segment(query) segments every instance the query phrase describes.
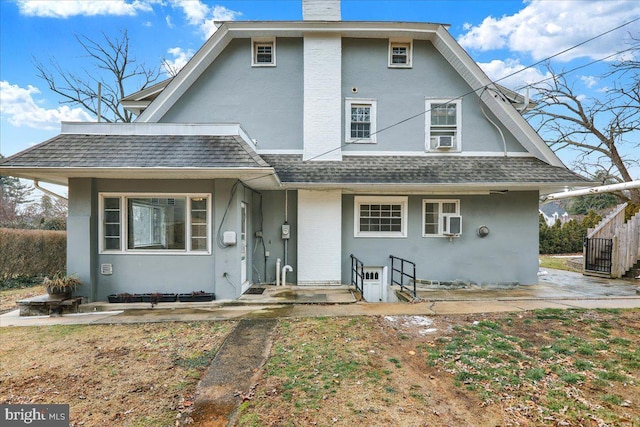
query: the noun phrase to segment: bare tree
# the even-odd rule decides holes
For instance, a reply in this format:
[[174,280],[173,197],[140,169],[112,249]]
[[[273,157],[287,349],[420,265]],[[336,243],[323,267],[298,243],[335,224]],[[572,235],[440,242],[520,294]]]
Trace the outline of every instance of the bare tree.
[[111,38],[103,33],[103,42],[101,43],[81,35],[75,37],[91,62],[93,69],[69,70],[63,69],[55,59],[51,58],[48,67],[35,58],[35,63],[39,77],[45,80],[51,90],[63,97],[62,104],[79,105],[97,117],[98,113],[98,83],[102,83],[102,106],[100,114],[102,122],[131,122],[134,116],[120,105],[120,100],[131,92],[144,89],[158,80],[160,73],[158,68],[147,68],[143,63],[137,63],[129,48],[129,39],[127,31],[122,30],[119,37]]
[[[535,86],[538,104],[528,117],[549,145],[555,151],[569,149],[577,151],[578,155],[573,167],[582,173],[601,180],[617,182],[625,182],[634,181],[628,169],[635,165],[640,165],[640,150],[631,150],[632,154],[622,155],[627,147],[640,147],[637,137],[640,130],[640,84],[638,62],[628,63],[618,62],[607,75],[614,78],[615,86],[603,93],[602,99],[586,98],[575,90],[573,83],[566,80],[565,75],[548,68],[553,77]],[[627,195],[622,193],[617,194],[621,199],[640,204],[640,190],[634,188]]]

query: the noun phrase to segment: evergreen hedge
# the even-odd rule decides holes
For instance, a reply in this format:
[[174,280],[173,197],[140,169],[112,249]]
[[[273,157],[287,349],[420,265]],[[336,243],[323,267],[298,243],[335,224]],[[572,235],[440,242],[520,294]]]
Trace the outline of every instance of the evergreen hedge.
[[66,244],[67,236],[65,231],[31,230],[27,230],[0,228],[0,279],[6,279],[20,277],[31,277],[52,275],[59,271],[66,272]]
[[540,254],[579,253],[583,251],[584,238],[587,232],[587,229],[595,227],[602,218],[593,211],[589,211],[589,213],[579,222],[573,219],[562,225],[559,219],[553,226],[549,227],[546,223],[541,213],[539,216],[539,250]]

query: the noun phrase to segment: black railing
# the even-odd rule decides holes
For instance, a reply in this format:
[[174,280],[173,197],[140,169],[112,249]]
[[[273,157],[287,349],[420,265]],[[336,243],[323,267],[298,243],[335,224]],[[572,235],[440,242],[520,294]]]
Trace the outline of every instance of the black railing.
[[613,243],[612,239],[598,238],[585,238],[584,241],[585,250],[584,265],[585,271],[598,273],[611,274],[612,264],[612,259]]
[[[400,286],[402,292],[406,287],[408,291],[411,291],[410,287],[405,284],[405,278],[413,283],[413,294],[414,298],[417,296],[416,291],[416,266],[413,262],[397,257],[390,255],[391,263],[391,285],[395,284]],[[396,278],[396,273],[399,273],[399,282]]]
[[355,288],[356,291],[361,293],[359,294],[364,298],[363,286],[364,276],[364,266],[362,262],[358,258],[351,254],[351,283]]

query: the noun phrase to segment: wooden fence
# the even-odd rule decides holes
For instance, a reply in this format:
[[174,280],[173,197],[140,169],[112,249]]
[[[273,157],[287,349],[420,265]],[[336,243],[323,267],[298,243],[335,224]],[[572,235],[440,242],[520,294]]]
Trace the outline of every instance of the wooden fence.
[[[624,222],[626,203],[619,206],[602,220],[594,229],[589,229],[587,235],[588,239],[602,238],[603,239],[612,239],[611,268],[611,272],[610,276],[614,278],[620,278],[640,260],[640,212],[636,213],[628,222]],[[589,254],[585,253],[585,261]]]

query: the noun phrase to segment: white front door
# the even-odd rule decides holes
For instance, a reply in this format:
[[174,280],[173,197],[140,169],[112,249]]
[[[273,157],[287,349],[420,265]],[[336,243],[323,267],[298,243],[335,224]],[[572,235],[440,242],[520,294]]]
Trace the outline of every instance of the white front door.
[[248,280],[247,267],[248,269],[247,256],[247,205],[244,201],[241,204],[241,222],[240,239],[241,261],[241,278],[242,294],[251,286]]

